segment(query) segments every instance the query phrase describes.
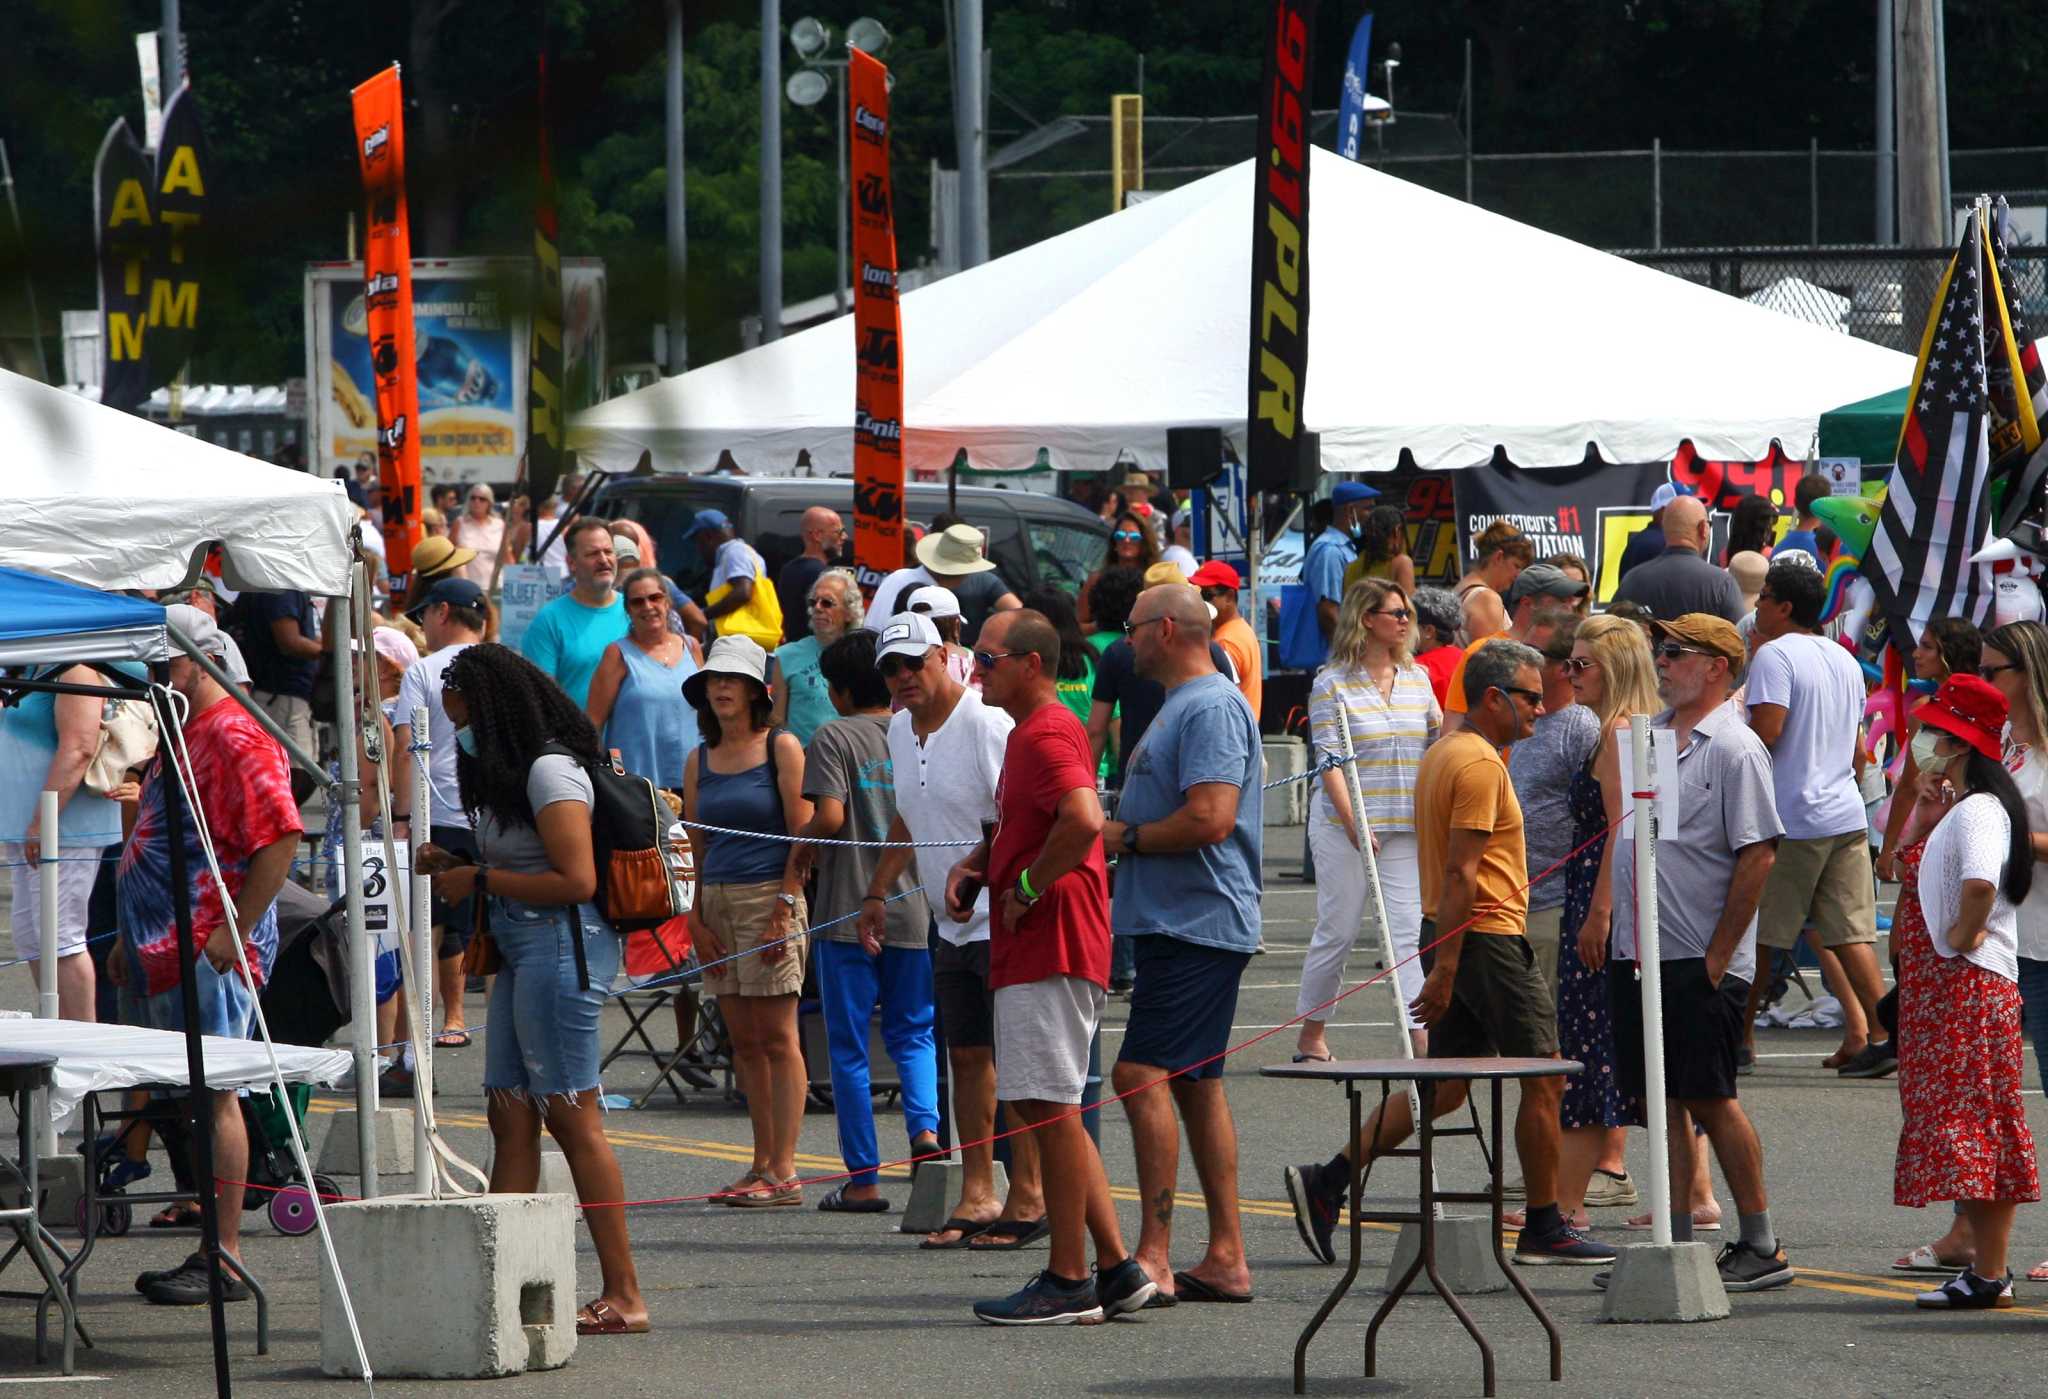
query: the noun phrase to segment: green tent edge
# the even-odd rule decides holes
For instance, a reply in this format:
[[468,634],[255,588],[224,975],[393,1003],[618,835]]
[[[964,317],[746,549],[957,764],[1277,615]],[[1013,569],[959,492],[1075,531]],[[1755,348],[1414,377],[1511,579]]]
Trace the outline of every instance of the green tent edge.
[[1852,457],[1867,465],[1892,464],[1912,388],[1908,385],[1824,412],[1818,422],[1818,455],[1829,458]]

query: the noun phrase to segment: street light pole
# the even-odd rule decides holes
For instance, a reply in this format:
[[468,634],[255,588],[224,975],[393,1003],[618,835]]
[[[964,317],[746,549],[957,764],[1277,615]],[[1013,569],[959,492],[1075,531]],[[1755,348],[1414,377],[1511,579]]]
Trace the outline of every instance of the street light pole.
[[988,192],[985,159],[985,62],[982,0],[956,0],[956,131],[961,261],[962,269],[982,265],[989,257]]
[[848,312],[849,246],[849,200],[847,139],[848,97],[845,85],[846,66],[841,65],[834,74],[837,115],[836,159],[837,183],[836,215],[837,219],[836,272],[834,295],[837,312],[842,316]]
[[673,375],[687,369],[686,306],[687,239],[686,234],[684,43],[683,0],[668,0],[667,64],[666,85],[667,342],[666,371]]
[[782,174],[780,45],[781,33],[779,0],[761,0],[761,51],[760,58],[761,108],[759,293],[761,305],[761,337],[764,344],[781,338],[783,289],[782,264]]
[[162,99],[166,107],[184,83],[184,67],[181,31],[180,0],[162,0],[160,28],[163,49],[162,62],[163,78]]

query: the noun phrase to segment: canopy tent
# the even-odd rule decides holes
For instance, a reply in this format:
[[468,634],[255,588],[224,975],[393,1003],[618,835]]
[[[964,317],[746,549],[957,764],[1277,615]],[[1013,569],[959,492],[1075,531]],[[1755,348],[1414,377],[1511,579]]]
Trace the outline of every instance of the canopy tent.
[[1894,462],[1911,391],[1910,384],[1824,412],[1819,421],[1819,455],[1829,457],[1853,457],[1866,464],[1888,464]]
[[107,593],[16,569],[0,567],[0,667],[92,661],[163,661],[170,655],[163,607],[146,601]]
[[1786,276],[1750,293],[1744,298],[1749,302],[1839,333],[1847,333],[1847,318],[1853,304],[1851,299],[1796,276]]
[[[1774,440],[1804,455],[1822,409],[1907,381],[1912,359],[1519,224],[1319,149],[1313,153],[1311,370],[1304,415],[1331,470],[1390,471],[1407,452],[1422,468],[1465,468],[1489,461],[1498,446],[1519,466],[1578,464],[1591,448],[1608,461],[1667,460],[1686,438],[1708,459],[1762,460]],[[964,446],[977,468],[1029,468],[1043,446],[1058,468],[1099,468],[1123,454],[1147,469],[1164,469],[1169,427],[1218,426],[1242,449],[1247,373],[1252,166],[1250,161],[903,296],[904,454],[910,469],[942,471]],[[598,405],[576,418],[569,437],[587,465],[624,472],[648,452],[658,471],[705,471],[724,449],[749,468],[779,467],[806,449],[818,470],[850,470],[854,389],[854,322],[846,317]]]
[[0,439],[8,443],[4,495],[10,518],[0,536],[0,564],[28,568],[97,588],[166,588],[194,578],[210,545],[223,545],[222,575],[231,588],[347,595],[356,513],[339,483],[276,467],[6,371],[0,371]]

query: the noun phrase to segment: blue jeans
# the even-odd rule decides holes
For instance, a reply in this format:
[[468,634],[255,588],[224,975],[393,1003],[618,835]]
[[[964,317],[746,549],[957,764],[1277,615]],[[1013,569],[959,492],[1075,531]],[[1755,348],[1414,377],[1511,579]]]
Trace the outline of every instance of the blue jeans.
[[898,1072],[908,1138],[937,1131],[937,1067],[933,1032],[934,1006],[931,953],[925,948],[884,947],[879,957],[870,957],[859,944],[821,940],[815,943],[813,954],[829,1047],[830,1069],[841,1154],[855,1186],[875,1185],[879,1153],[873,1116],[869,1055],[871,1013],[880,999],[884,1045]]
[[1135,977],[1136,961],[1135,938],[1126,936],[1112,936],[1112,951],[1111,980],[1117,982],[1133,982]]
[[2019,957],[2018,962],[2018,983],[2023,1005],[2023,1030],[2032,1042],[2037,1064],[2044,1086],[2048,1086],[2048,961]]
[[534,1100],[592,1091],[599,1084],[599,1016],[620,961],[620,939],[593,904],[584,903],[580,910],[589,981],[587,990],[578,979],[571,912],[568,906],[542,906],[494,896],[490,900],[490,930],[502,958],[488,1004],[484,1085],[487,1094],[501,1090]]

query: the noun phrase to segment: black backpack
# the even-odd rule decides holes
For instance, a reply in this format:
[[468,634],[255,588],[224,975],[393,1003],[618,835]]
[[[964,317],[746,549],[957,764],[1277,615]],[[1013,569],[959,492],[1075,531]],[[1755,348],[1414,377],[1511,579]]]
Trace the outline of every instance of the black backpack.
[[[651,781],[604,762],[592,764],[559,743],[549,743],[542,751],[571,757],[589,774],[593,788],[591,819],[597,886],[594,901],[619,934],[653,928],[686,911],[687,904],[680,883],[684,878],[680,853],[668,836],[674,819],[668,805]],[[579,975],[586,990],[590,986],[581,935],[580,914],[572,905],[572,917],[577,923],[576,951]]]

